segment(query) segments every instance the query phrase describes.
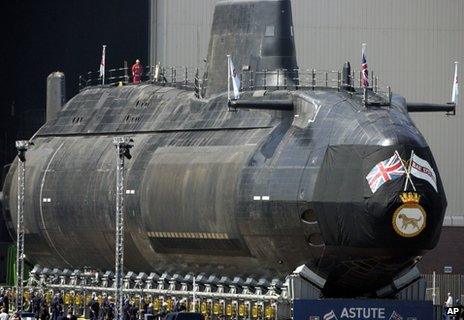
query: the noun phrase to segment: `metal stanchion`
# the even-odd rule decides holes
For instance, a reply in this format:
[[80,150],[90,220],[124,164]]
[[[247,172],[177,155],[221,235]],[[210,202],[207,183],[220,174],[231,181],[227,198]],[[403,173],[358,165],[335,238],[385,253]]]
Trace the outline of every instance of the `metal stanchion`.
[[26,153],[28,146],[33,144],[27,141],[21,140],[16,142],[16,146],[18,158],[18,191],[17,198],[18,196],[17,211],[17,238],[16,277],[16,310],[21,313],[23,308],[24,272],[24,213],[25,191],[25,171]]
[[184,83],[187,88],[188,85],[188,68],[186,65],[184,68]]
[[388,94],[389,104],[391,107],[392,99],[392,91],[390,86],[388,86]]
[[125,59],[124,64],[124,68],[123,66],[124,72],[124,78],[125,84],[128,84],[129,82],[128,67],[128,63]]
[[115,288],[115,319],[122,320],[123,316],[122,310],[123,304],[123,277],[124,255],[124,163],[126,158],[131,160],[130,150],[133,145],[133,140],[128,137],[113,137],[113,143],[116,147],[117,155],[116,182],[116,232],[115,255],[115,280],[114,284]]
[[312,90],[314,90],[316,85],[316,70],[314,69],[312,69],[311,74],[311,78],[312,78],[311,82]]
[[367,88],[365,85],[363,88],[363,96],[362,101],[364,106],[367,107],[368,105],[368,101]]
[[264,90],[268,89],[267,88],[267,69],[265,69],[264,72]]

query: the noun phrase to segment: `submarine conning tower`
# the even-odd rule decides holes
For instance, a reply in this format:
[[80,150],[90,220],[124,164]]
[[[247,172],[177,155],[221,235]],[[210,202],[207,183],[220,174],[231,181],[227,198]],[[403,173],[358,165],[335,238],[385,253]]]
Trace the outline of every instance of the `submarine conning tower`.
[[[268,85],[272,86],[278,82],[292,84],[297,77],[294,71],[297,67],[291,5],[291,0],[232,0],[230,1],[223,1],[216,4],[213,20],[207,60],[207,83],[206,96],[210,96],[227,90],[227,55],[230,54],[235,67],[239,73],[243,68],[249,70],[254,83],[263,83],[264,79]],[[286,70],[278,75],[273,73],[267,74],[263,71]]]

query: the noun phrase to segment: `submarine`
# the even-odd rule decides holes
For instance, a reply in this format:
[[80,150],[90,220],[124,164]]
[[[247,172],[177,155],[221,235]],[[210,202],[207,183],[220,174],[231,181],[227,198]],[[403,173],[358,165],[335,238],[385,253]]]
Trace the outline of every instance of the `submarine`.
[[[439,239],[447,203],[438,169],[429,146],[409,116],[412,111],[442,111],[450,105],[409,104],[401,95],[393,94],[386,100],[371,90],[355,89],[347,65],[339,89],[300,86],[290,0],[232,0],[218,2],[215,7],[202,94],[181,87],[152,82],[119,86],[91,86],[84,88],[75,96],[30,139],[34,144],[27,152],[24,220],[26,257],[33,263],[51,267],[74,268],[89,266],[108,271],[114,267],[116,183],[114,136],[129,136],[133,139],[132,158],[125,163],[125,269],[143,272],[207,273],[230,276],[284,277],[303,264],[324,281],[321,290],[325,297],[377,296],[380,289],[392,283],[397,276],[411,270],[425,253],[435,247]],[[16,231],[18,166],[16,160],[11,166],[3,186],[3,213],[6,226],[13,239]],[[241,91],[240,100],[229,99],[227,54],[231,56],[235,65],[248,72],[253,88]]]

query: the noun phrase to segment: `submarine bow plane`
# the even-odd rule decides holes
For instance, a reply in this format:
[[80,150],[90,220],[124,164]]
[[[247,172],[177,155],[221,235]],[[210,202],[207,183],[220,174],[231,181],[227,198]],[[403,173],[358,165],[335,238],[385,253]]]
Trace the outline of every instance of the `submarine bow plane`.
[[[66,103],[56,118],[47,122],[33,137],[34,145],[28,151],[25,213],[26,247],[28,260],[42,265],[77,268],[87,266],[108,270],[114,267],[115,152],[112,143],[113,136],[129,134],[135,142],[131,160],[126,163],[126,189],[135,190],[126,196],[125,270],[212,273],[230,276],[284,277],[303,264],[324,280],[322,292],[325,297],[371,296],[414,267],[422,255],[437,245],[447,203],[437,166],[428,145],[408,114],[408,102],[399,95],[391,96],[388,105],[367,106],[360,91],[347,83],[339,89],[299,87],[290,0],[220,1],[215,8],[207,61],[207,77],[202,99],[197,98],[193,91],[151,83],[121,86],[96,86],[86,88]],[[262,90],[242,90],[240,100],[228,102],[227,58],[230,54],[236,66],[249,68],[254,83],[265,82],[268,86]],[[17,197],[17,161],[8,172],[3,190],[4,217],[10,233],[15,236]],[[296,70],[286,73],[263,73],[259,70]],[[375,100],[376,94],[369,91],[368,97]],[[415,104],[411,109],[422,110],[420,104]]]

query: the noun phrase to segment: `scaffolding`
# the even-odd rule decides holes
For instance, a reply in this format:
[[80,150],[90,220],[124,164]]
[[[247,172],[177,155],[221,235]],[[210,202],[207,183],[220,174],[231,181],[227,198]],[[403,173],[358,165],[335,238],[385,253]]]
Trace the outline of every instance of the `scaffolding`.
[[18,160],[18,169],[17,212],[17,241],[16,264],[16,310],[20,313],[23,309],[24,262],[25,255],[24,252],[24,214],[25,192],[25,174],[26,152],[30,144],[28,141],[20,140],[16,141],[16,145]]
[[121,320],[123,319],[122,306],[123,308],[123,279],[124,257],[124,171],[125,159],[131,159],[130,150],[133,145],[133,140],[128,137],[114,137],[113,142],[116,148],[117,161],[116,170],[116,215],[115,213],[116,223],[115,260],[115,279],[114,283],[115,289],[115,318]]

